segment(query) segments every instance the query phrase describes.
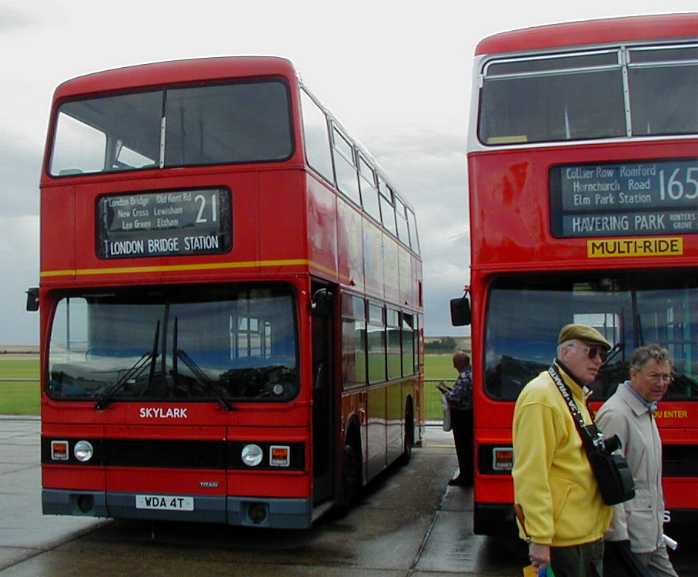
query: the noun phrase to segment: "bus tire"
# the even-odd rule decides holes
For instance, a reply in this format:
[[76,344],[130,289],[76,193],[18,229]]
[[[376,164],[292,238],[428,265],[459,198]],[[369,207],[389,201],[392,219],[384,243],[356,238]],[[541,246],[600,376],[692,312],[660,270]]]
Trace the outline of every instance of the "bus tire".
[[410,462],[412,455],[412,449],[414,445],[415,437],[415,430],[414,415],[412,407],[411,400],[408,400],[405,410],[404,431],[405,431],[403,445],[403,452],[399,459],[400,465],[406,465]]
[[345,514],[353,504],[357,502],[360,494],[362,483],[362,474],[363,466],[360,446],[354,438],[348,438],[345,444],[343,454],[342,487],[342,494],[337,503],[337,509],[340,514]]

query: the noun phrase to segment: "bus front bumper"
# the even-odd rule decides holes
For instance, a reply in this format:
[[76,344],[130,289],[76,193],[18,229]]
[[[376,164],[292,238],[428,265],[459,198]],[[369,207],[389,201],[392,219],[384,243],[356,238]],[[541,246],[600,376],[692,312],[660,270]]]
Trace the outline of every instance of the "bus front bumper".
[[[139,495],[128,493],[114,493],[44,489],[42,493],[42,514],[101,517],[110,517],[120,519],[132,519],[221,523],[225,523],[236,526],[246,526],[267,528],[302,529],[310,527],[312,520],[312,505],[310,499],[291,499],[259,497],[201,496],[184,497],[191,500],[191,510],[181,510],[146,508],[138,508]],[[146,496],[163,503],[172,498],[163,496]]]

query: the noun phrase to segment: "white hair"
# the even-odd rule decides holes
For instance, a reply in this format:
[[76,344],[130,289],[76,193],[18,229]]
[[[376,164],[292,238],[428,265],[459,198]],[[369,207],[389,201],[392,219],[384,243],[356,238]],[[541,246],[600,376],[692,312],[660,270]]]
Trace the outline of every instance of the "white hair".
[[562,350],[566,348],[570,348],[576,345],[578,341],[577,339],[570,339],[566,341],[564,341],[558,345],[557,350],[557,352],[558,358],[561,354]]

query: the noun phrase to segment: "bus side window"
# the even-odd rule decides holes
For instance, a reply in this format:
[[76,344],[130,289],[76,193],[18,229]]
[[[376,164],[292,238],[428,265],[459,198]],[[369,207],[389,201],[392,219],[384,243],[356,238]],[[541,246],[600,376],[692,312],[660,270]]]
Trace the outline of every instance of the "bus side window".
[[369,377],[369,383],[375,383],[385,381],[386,377],[386,352],[385,315],[383,306],[369,302],[368,309],[369,313],[368,332],[368,355]]
[[327,120],[325,113],[305,91],[301,89],[301,97],[305,148],[305,152],[308,164],[330,182],[334,182],[330,143],[330,138]]
[[419,240],[416,219],[413,211],[408,208],[407,210],[410,241],[411,248],[418,254],[420,253]]
[[401,200],[395,196],[396,219],[397,225],[398,237],[405,245],[410,246],[410,241],[408,229],[408,225],[406,216],[405,207]]
[[387,350],[388,380],[402,377],[401,358],[401,341],[399,319],[399,314],[397,310],[387,308]]
[[359,206],[361,206],[361,200],[359,190],[357,169],[352,145],[335,127],[333,130],[333,155],[337,186],[339,190]]
[[359,170],[360,180],[359,178],[361,196],[363,201],[363,206],[365,210],[371,217],[380,222],[380,212],[375,171],[361,155],[359,155]]
[[414,318],[412,314],[401,313],[402,321],[401,331],[402,351],[402,370],[403,376],[408,376],[415,373],[414,352],[414,327],[413,329]]
[[382,221],[385,228],[394,235],[397,236],[397,230],[395,218],[395,211],[393,203],[393,193],[389,186],[379,177],[380,206],[381,204]]
[[343,388],[348,388],[366,384],[366,325],[364,305],[363,299],[347,294],[342,294],[342,368]]

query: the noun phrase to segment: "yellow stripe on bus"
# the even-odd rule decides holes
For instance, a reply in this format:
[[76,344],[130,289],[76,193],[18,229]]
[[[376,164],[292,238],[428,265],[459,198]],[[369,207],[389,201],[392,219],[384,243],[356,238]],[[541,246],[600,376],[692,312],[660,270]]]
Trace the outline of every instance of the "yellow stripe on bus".
[[645,237],[643,238],[599,239],[587,239],[587,258],[647,257],[654,256],[678,256],[683,255],[683,237]]
[[[185,271],[224,270],[249,268],[270,267],[310,266],[331,275],[338,274],[334,270],[305,259],[287,259],[281,260],[245,261],[218,263],[206,263],[175,265],[145,266],[137,267],[116,267],[85,269],[71,269],[42,271],[39,277],[46,278],[73,276],[108,275],[162,272]],[[348,282],[349,278],[342,276],[342,282]]]

